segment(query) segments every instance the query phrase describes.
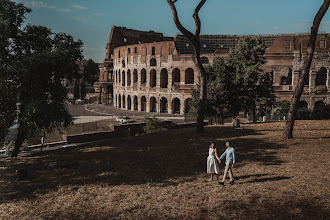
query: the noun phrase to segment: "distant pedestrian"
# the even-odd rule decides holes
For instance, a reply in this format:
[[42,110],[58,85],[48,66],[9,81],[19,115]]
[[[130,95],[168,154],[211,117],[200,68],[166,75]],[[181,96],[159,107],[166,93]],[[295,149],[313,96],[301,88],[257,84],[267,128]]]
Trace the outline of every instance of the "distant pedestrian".
[[220,185],[224,185],[224,182],[227,176],[227,173],[229,173],[230,181],[229,185],[230,184],[234,184],[234,180],[232,170],[236,161],[236,154],[235,149],[231,146],[229,142],[227,140],[226,145],[227,149],[225,151],[220,157],[220,163],[223,158],[226,158],[225,164],[225,166],[226,164],[224,173],[223,178],[220,182],[217,183]]
[[[207,158],[207,173],[212,175],[211,176],[209,180],[210,181],[212,181],[214,176],[219,174],[219,170],[220,172],[218,161],[220,161],[220,159],[217,154],[216,148],[216,144],[213,142],[211,142],[211,145],[209,147],[209,156]],[[218,178],[218,176],[217,175],[217,180]]]

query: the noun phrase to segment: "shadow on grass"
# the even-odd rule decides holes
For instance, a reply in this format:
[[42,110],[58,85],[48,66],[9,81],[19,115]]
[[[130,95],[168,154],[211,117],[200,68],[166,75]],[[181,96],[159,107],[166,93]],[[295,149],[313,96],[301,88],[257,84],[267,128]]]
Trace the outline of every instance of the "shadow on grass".
[[[6,193],[0,198],[0,202],[33,197],[35,192],[42,193],[52,190],[57,190],[58,186],[73,185],[96,184],[116,185],[127,184],[132,185],[150,183],[155,183],[161,186],[176,185],[182,182],[194,181],[200,175],[206,172],[206,158],[210,141],[217,141],[219,154],[225,150],[225,140],[234,140],[233,145],[237,151],[238,167],[255,160],[263,165],[279,165],[284,162],[277,158],[276,153],[268,151],[285,147],[254,136],[259,135],[254,129],[235,129],[231,127],[207,127],[205,134],[197,134],[194,128],[166,131],[168,132],[146,135],[137,137],[117,138],[110,141],[103,141],[96,144],[89,144],[84,147],[58,150],[54,152],[42,153],[24,159],[12,165],[13,161],[1,162],[0,166],[7,166],[5,180],[0,187],[11,193]],[[30,178],[26,181],[15,181],[15,170],[26,166],[28,167]],[[240,166],[240,160],[244,162]]]

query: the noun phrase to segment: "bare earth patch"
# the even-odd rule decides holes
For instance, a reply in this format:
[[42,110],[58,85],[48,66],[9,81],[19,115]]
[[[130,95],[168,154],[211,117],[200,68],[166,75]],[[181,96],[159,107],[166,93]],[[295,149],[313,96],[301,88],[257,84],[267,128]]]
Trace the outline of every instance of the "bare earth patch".
[[[194,129],[172,130],[162,133],[125,138],[117,138],[107,142],[75,148],[4,161],[0,161],[0,219],[164,219],[263,219],[327,219],[330,215],[329,173],[330,169],[330,121],[297,121],[293,140],[282,140],[280,136],[284,126],[284,122],[244,125],[239,129],[234,129],[228,126],[208,126],[204,134],[196,134]],[[207,182],[206,165],[209,144],[212,140],[216,141],[220,152],[225,150],[224,140],[230,140],[236,149],[238,160],[234,173],[237,183],[233,185],[218,186],[216,182]],[[27,167],[29,175],[27,180],[19,181],[14,170]]]

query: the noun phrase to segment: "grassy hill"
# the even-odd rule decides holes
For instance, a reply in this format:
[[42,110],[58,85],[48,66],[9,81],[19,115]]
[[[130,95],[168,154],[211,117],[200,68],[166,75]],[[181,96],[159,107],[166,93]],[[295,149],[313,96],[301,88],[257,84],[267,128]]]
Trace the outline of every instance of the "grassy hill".
[[[287,219],[291,218],[304,219],[326,219],[330,214],[330,187],[329,183],[330,159],[330,121],[297,121],[294,134],[295,138],[291,140],[282,140],[280,136],[284,126],[283,122],[259,124],[247,124],[238,129],[227,126],[208,126],[204,134],[196,134],[194,129],[171,130],[163,133],[124,138],[119,138],[77,148],[67,149],[4,161],[0,161],[0,219],[113,219],[117,218],[150,219],[168,218],[173,219]],[[236,184],[232,185],[218,186],[216,181],[208,182],[209,177],[206,173],[206,160],[210,141],[215,141],[219,152],[225,151],[225,140],[231,141],[237,152],[238,161],[234,170]],[[29,175],[27,180],[19,181],[14,170],[27,168]],[[225,164],[221,164],[222,170]]]

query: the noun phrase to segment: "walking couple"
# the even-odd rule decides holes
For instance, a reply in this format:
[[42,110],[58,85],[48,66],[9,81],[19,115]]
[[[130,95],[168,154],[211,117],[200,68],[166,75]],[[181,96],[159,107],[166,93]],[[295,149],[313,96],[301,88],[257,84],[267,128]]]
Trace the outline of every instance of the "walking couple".
[[227,176],[227,173],[229,173],[230,180],[229,184],[234,184],[234,180],[232,170],[234,167],[236,156],[235,149],[231,146],[229,141],[227,141],[226,144],[227,149],[225,151],[219,158],[217,154],[216,145],[213,141],[209,147],[209,155],[207,158],[207,173],[211,174],[209,181],[212,181],[214,176],[219,174],[220,172],[219,166],[221,162],[222,159],[226,158],[225,163],[225,167],[224,174],[222,180],[217,184],[222,185],[224,185],[224,182]]

